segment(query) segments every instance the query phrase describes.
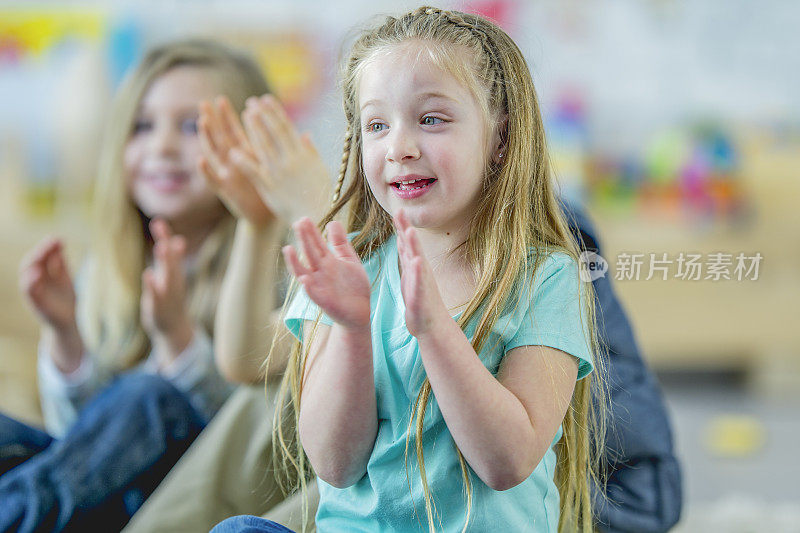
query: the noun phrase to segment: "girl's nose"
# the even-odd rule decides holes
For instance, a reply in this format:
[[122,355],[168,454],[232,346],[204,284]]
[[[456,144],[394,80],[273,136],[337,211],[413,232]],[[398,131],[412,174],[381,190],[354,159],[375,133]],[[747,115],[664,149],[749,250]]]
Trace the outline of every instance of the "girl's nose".
[[155,154],[162,155],[173,155],[179,152],[179,134],[173,128],[164,126],[154,128],[151,138],[150,147]]
[[414,136],[402,129],[398,128],[391,132],[386,155],[386,160],[390,162],[399,162],[418,159],[420,155],[419,147]]

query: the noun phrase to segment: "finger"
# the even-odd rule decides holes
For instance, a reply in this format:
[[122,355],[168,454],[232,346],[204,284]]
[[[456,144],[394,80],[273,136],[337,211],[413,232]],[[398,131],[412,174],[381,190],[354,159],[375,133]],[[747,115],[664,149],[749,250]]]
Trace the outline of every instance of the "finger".
[[248,107],[243,114],[244,125],[257,159],[263,164],[268,165],[277,160],[278,153],[272,139],[266,131],[262,122],[258,117],[259,112],[257,107],[254,105]]
[[69,272],[66,260],[61,246],[59,246],[54,249],[52,255],[51,253],[52,271],[53,275],[63,281],[65,278],[69,280]]
[[167,242],[165,254],[165,267],[164,286],[165,290],[169,290],[181,282],[184,275],[183,268],[183,261],[185,253],[186,242],[184,237],[180,236],[175,236]]
[[150,223],[150,230],[151,234],[156,242],[169,239],[172,235],[172,233],[167,222],[165,220],[158,218],[153,218]]
[[216,145],[214,140],[211,135],[208,118],[204,116],[199,120],[198,124],[199,138],[201,149],[211,167],[217,171],[224,166],[223,161],[225,157],[225,153]]
[[396,226],[400,228],[403,231],[410,227],[410,224],[404,209],[400,208],[397,212],[395,216],[395,220]]
[[209,104],[208,108],[209,112],[208,117],[208,130],[215,146],[219,149],[220,155],[226,154],[234,144],[234,139],[229,135],[228,130],[218,106],[218,99],[214,102]]
[[142,288],[143,296],[146,295],[150,298],[157,290],[156,285],[157,285],[155,273],[153,267],[147,267],[142,274]]
[[306,217],[295,224],[295,231],[301,246],[302,251],[311,269],[314,270],[318,269],[326,252],[325,246],[319,231],[313,223]]
[[[238,148],[233,148],[230,153],[230,160],[232,165],[236,171],[243,175],[254,184],[260,181],[269,182],[268,176],[268,172],[263,172],[254,156],[249,155],[244,151]],[[264,175],[264,179],[260,178]]]
[[224,184],[224,180],[222,178],[211,166],[205,157],[201,157],[198,161],[198,170],[204,177],[209,185],[215,192],[219,192],[222,188]]
[[33,248],[22,260],[20,263],[20,271],[27,269],[34,265],[43,265],[46,261],[47,257],[63,246],[59,238],[51,237],[46,239]]
[[423,257],[421,250],[421,248],[415,228],[409,227],[404,232],[409,252],[412,257]]
[[156,286],[160,290],[163,288],[166,275],[167,265],[167,250],[168,246],[166,241],[163,240],[156,243],[153,248],[153,262],[152,269]]
[[352,246],[341,223],[337,221],[333,221],[327,224],[326,229],[328,237],[328,241],[336,253],[339,258],[361,261],[359,257]]
[[223,123],[232,141],[233,147],[237,146],[245,151],[249,150],[249,141],[244,129],[238,116],[235,112],[232,105],[226,96],[219,96],[217,99],[217,106]]
[[22,271],[19,277],[19,284],[21,292],[36,301],[36,298],[40,292],[40,288],[44,273],[42,268],[37,264],[30,267]]
[[63,262],[59,259],[61,254],[60,254],[55,251],[53,251],[46,256],[43,262],[44,268],[47,274],[50,278],[55,280],[60,278],[62,273],[61,267]]
[[301,146],[300,138],[296,129],[286,113],[285,109],[273,95],[267,95],[261,99],[261,108],[262,112],[260,118],[265,127],[272,137],[279,151],[284,154],[297,149]]
[[305,267],[300,260],[294,247],[290,245],[282,247],[282,252],[287,265],[291,273],[298,278],[301,276],[309,274],[310,270]]

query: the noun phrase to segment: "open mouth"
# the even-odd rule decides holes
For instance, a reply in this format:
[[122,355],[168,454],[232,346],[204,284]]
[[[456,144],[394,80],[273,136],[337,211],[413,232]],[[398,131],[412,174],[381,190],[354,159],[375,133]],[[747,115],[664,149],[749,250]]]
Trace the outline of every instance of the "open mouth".
[[143,177],[145,181],[157,190],[163,192],[174,192],[183,188],[189,181],[190,176],[187,172],[179,171],[168,171],[166,172],[154,172],[146,173]]
[[421,179],[416,179],[399,181],[392,183],[392,186],[399,190],[403,191],[407,191],[426,188],[438,180],[434,178],[423,178]]

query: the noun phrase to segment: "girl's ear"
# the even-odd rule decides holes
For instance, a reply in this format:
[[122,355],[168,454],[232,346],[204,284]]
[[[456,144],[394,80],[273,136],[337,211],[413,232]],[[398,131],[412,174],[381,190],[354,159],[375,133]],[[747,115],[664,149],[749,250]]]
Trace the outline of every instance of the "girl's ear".
[[506,154],[508,116],[504,114],[500,116],[500,117],[494,129],[493,137],[491,147],[492,145],[491,159],[496,165],[501,163]]

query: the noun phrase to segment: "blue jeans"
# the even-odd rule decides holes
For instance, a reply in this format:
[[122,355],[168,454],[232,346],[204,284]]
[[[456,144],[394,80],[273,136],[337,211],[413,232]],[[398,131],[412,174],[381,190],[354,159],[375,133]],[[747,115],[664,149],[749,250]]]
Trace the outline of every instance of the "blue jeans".
[[191,405],[185,395],[159,376],[132,372],[119,378],[88,403],[63,439],[54,440],[46,434],[0,414],[0,532],[77,531],[101,530],[112,531],[121,529],[161,481],[203,428],[206,421]]
[[210,533],[294,533],[293,531],[281,525],[266,519],[254,516],[246,515],[242,515],[229,518],[221,522],[212,529]]

